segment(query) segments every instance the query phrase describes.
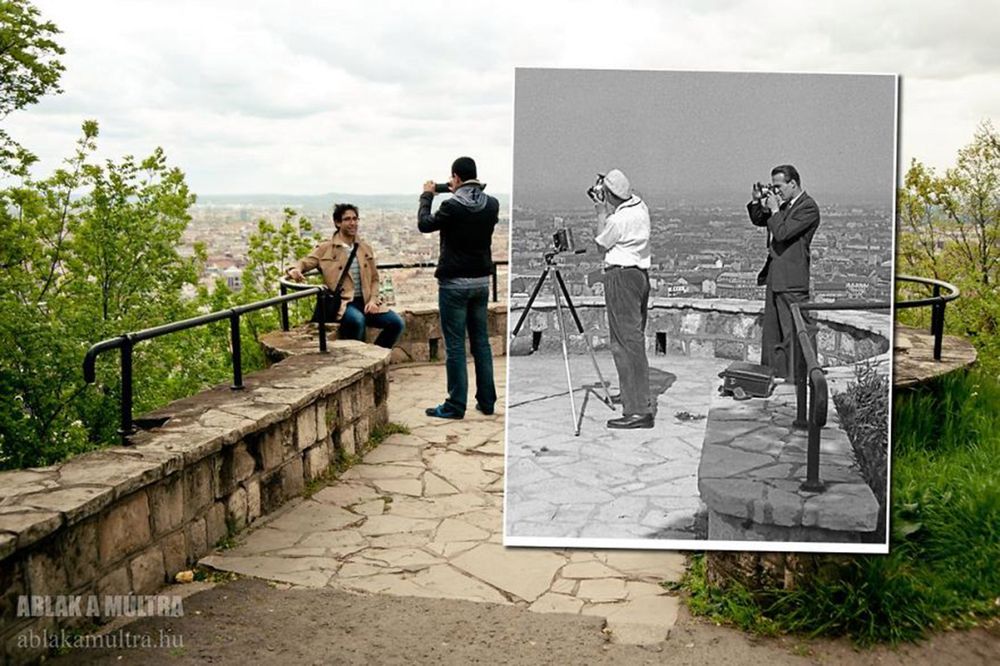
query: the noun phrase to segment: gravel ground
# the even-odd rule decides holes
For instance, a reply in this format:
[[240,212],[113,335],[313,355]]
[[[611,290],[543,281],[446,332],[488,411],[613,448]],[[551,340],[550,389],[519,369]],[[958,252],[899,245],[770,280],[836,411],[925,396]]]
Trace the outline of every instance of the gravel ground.
[[[382,595],[360,596],[329,590],[290,588],[252,579],[236,579],[186,597],[183,618],[144,618],[111,631],[150,636],[155,645],[162,634],[172,637],[173,648],[80,649],[53,660],[57,664],[327,664],[714,664],[756,664],[775,666],[790,664],[875,664],[917,666],[944,663],[958,665],[1000,663],[1000,626],[938,635],[929,641],[892,650],[857,651],[847,641],[753,640],[742,633],[682,615],[668,640],[648,647],[620,645],[608,641],[600,618],[571,615],[530,613],[526,609],[491,604]],[[162,594],[179,594],[176,587]]]

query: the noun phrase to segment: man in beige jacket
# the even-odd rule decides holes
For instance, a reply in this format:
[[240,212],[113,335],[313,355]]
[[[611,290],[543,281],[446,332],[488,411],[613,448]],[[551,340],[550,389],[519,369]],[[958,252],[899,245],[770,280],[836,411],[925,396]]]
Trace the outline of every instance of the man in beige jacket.
[[379,290],[380,283],[372,245],[358,236],[359,213],[357,207],[352,204],[337,204],[332,214],[336,230],[332,238],[321,243],[287,272],[288,277],[297,281],[303,281],[305,272],[319,267],[325,284],[332,290],[336,288],[354,243],[358,246],[357,251],[342,285],[342,297],[339,315],[340,326],[338,335],[340,339],[364,340],[366,326],[371,326],[382,329],[375,341],[376,345],[387,348],[392,348],[402,333],[404,326],[403,318],[383,305]]

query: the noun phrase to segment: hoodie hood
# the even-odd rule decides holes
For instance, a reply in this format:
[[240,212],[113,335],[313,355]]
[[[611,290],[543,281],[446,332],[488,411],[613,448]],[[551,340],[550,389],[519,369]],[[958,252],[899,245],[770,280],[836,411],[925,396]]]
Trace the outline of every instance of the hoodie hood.
[[462,184],[453,194],[453,200],[460,204],[472,212],[480,212],[486,208],[488,201],[488,196],[484,194],[481,183],[476,180],[470,180]]

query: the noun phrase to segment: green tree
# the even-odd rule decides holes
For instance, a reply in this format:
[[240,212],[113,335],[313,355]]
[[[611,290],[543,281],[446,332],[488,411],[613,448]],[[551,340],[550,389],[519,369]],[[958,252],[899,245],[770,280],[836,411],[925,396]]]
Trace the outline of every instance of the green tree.
[[[0,0],[0,121],[13,111],[35,103],[44,95],[60,93],[59,82],[64,67],[57,58],[66,52],[53,38],[61,31],[51,22],[41,20],[39,11],[30,3],[23,0]],[[0,173],[17,169],[16,163],[30,161],[34,158],[18,144],[0,127]]]
[[[138,162],[130,156],[100,165],[92,162],[98,131],[96,123],[87,121],[73,157],[49,177],[36,181],[24,173],[19,183],[0,192],[0,239],[12,240],[0,250],[4,268],[0,280],[0,467],[44,464],[102,442],[113,441],[117,411],[118,389],[114,359],[103,359],[100,372],[102,384],[97,390],[84,386],[80,363],[88,346],[101,339],[195,314],[198,303],[181,299],[181,288],[196,283],[201,256],[181,257],[176,248],[189,219],[188,210],[193,201],[181,171],[168,165],[161,150]],[[136,355],[137,408],[141,410],[199,388],[207,378],[185,368],[187,356],[196,369],[199,358],[215,354],[208,366],[211,380],[218,381],[218,357],[226,358],[224,345],[189,340],[170,345],[139,345]]]
[[[995,291],[1000,275],[1000,136],[988,119],[979,125],[970,144],[959,150],[955,166],[938,175],[930,168],[915,160],[911,164],[898,197],[899,236],[897,262],[900,272],[931,276],[954,283],[962,292],[961,298],[946,308],[947,331],[971,338],[979,351],[981,364],[1000,371],[1000,340],[995,336],[1000,326],[1000,298]],[[928,310],[901,311],[900,320],[915,325],[926,325],[930,319]],[[909,288],[900,290],[900,295],[916,295],[916,290]]]

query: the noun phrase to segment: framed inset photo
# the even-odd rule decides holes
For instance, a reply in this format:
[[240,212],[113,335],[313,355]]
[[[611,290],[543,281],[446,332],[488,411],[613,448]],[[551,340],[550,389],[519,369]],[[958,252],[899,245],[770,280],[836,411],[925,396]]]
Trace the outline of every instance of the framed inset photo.
[[886,553],[887,515],[892,368],[895,191],[897,180],[898,79],[896,75],[517,69],[515,80],[504,543],[511,546],[709,549]]

